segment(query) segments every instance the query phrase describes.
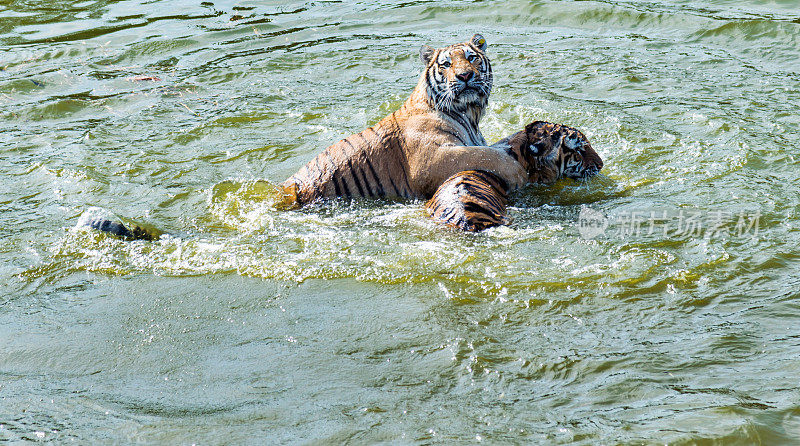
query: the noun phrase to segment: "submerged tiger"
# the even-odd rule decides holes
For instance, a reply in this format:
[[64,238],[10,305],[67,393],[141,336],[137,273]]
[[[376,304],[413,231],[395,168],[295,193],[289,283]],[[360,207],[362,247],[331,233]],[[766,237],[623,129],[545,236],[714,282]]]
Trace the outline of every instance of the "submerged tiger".
[[[548,185],[563,177],[577,179],[585,179],[595,175],[603,168],[603,162],[583,133],[571,127],[540,121],[536,121],[527,125],[525,129],[500,141],[495,145],[505,145],[527,171],[529,183]],[[482,170],[472,170],[457,173],[444,182],[426,204],[426,211],[435,222],[460,229],[474,232],[509,223],[506,213],[509,187],[503,179],[490,172]]]

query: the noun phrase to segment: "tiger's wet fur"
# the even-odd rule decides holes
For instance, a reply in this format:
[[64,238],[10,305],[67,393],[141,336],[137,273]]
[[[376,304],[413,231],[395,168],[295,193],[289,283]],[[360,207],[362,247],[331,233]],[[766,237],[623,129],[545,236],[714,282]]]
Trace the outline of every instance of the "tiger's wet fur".
[[[561,178],[586,179],[598,173],[603,167],[602,160],[582,133],[576,129],[562,125],[535,120],[524,129],[497,143],[499,145],[506,144],[510,154],[527,169],[530,184],[551,184]],[[462,230],[474,232],[509,223],[506,213],[508,185],[501,178],[490,172],[474,170],[457,173],[442,184],[432,198],[426,204],[426,211],[435,222]]]

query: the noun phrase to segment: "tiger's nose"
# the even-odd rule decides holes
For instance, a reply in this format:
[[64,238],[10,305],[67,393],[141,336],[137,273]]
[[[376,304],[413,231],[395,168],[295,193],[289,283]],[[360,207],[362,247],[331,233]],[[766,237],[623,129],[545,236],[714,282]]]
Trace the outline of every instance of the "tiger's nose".
[[472,71],[469,71],[457,74],[456,73],[456,77],[466,83],[467,82],[473,77],[473,73]]

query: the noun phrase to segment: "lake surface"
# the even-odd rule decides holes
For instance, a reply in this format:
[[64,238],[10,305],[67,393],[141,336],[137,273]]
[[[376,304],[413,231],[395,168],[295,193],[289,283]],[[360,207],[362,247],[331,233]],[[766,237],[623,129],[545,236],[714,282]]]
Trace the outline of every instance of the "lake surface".
[[[200,444],[340,443],[779,444],[800,440],[800,151],[800,6],[795,0],[563,1],[112,1],[50,2],[0,1],[0,442]],[[418,47],[462,42],[478,31],[487,37],[496,83],[482,129],[492,142],[538,119],[582,128],[606,163],[601,176],[583,184],[565,180],[549,188],[529,187],[513,196],[512,225],[473,235],[438,228],[426,219],[421,202],[337,202],[295,211],[278,212],[271,206],[272,188],[328,145],[377,121],[402,103],[418,80]],[[125,242],[74,227],[84,213],[107,212],[175,234],[156,242]]]

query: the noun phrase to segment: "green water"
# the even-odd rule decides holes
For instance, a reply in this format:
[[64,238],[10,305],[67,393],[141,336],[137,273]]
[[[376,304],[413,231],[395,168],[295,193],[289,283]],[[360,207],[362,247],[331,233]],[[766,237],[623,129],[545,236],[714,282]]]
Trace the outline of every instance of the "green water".
[[[275,2],[271,1],[110,1],[54,2],[1,0],[0,16],[0,442],[200,444],[341,443],[783,444],[800,442],[800,253],[798,141],[800,130],[800,7],[795,0],[716,0]],[[422,43],[444,46],[479,32],[487,37],[496,83],[482,129],[491,142],[538,118],[582,128],[605,161],[604,175],[583,185],[566,180],[550,188],[529,188],[514,196],[511,226],[471,236],[437,228],[426,219],[420,202],[339,202],[298,211],[276,212],[270,205],[270,185],[286,178],[326,146],[381,119],[409,95],[421,68],[416,54]],[[94,206],[181,236],[131,244],[75,228],[78,218]],[[586,233],[591,216],[603,234]]]

